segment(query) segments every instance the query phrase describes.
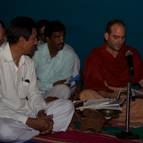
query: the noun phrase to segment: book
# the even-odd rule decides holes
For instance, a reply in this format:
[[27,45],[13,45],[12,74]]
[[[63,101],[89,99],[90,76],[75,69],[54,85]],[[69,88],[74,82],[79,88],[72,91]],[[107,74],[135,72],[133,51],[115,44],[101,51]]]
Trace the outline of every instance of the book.
[[117,100],[106,98],[102,98],[104,99],[91,99],[83,102],[83,105],[76,108],[77,110],[81,110],[81,111],[85,109],[96,109],[94,110],[99,109],[104,109],[113,110],[117,110],[121,111],[122,107],[121,109],[120,105]]
[[65,83],[66,84],[68,84],[70,88],[72,88],[77,85],[76,84],[79,80],[80,82],[80,75],[78,74],[74,76],[72,76],[68,79],[67,80]]
[[132,93],[132,96],[138,97],[142,97],[143,99],[143,91],[134,89],[131,89]]

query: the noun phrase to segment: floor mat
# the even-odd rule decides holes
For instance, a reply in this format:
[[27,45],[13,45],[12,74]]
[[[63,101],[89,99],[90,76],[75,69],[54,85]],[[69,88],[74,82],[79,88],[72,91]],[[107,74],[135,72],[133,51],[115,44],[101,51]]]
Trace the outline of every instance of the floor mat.
[[[103,131],[105,134],[109,134],[114,135],[119,134],[123,131],[125,131],[125,129],[123,128],[115,127],[112,127],[108,128],[104,128]],[[131,128],[130,131],[131,131],[133,135],[138,135],[138,136],[140,140],[143,140],[143,127],[140,127],[136,128]]]
[[[110,135],[106,135],[97,133],[86,132],[74,131],[69,131],[65,132],[61,132],[49,135],[41,135],[36,137],[31,141],[36,141],[33,143],[141,143],[140,141],[136,141],[126,140],[119,139]],[[27,143],[31,143],[33,142],[29,142]]]

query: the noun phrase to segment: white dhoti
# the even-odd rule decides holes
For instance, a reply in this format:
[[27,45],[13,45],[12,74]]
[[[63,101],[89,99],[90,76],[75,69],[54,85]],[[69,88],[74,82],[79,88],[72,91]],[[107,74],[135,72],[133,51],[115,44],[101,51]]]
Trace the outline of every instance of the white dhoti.
[[66,131],[66,130],[68,127],[71,121],[72,117],[74,113],[74,107],[71,101],[70,100],[66,100],[61,99],[57,100],[56,100],[52,102],[48,103],[47,108],[48,109],[45,109],[47,115],[53,115],[54,124],[53,129],[53,131],[57,132],[58,131]]
[[36,130],[29,127],[21,122],[15,120],[10,118],[0,118],[0,142],[4,142],[11,143],[9,142],[16,143],[21,143],[31,139],[34,135],[35,136],[39,134],[39,131]]
[[53,87],[48,91],[43,94],[45,97],[56,97],[60,99],[68,99],[71,95],[71,91],[69,87],[67,85],[63,84],[58,84],[60,85],[57,85]]
[[[0,118],[0,142],[4,142],[11,143],[9,142],[17,143],[21,143],[31,139],[33,137],[39,134],[39,131],[36,130],[29,127],[21,122],[15,120],[10,118]],[[46,108],[45,106],[45,111],[47,115],[53,115],[53,122],[54,120],[53,131],[55,132],[62,131],[66,131],[71,121],[72,117],[74,113],[74,107],[71,101],[67,100],[59,99],[60,100],[56,100],[47,104]]]

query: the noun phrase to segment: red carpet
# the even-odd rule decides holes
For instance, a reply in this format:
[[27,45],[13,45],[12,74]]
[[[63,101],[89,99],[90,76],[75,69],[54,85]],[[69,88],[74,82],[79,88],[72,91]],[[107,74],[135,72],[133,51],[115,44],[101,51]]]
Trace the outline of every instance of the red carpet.
[[34,138],[34,141],[37,141],[39,143],[142,143],[140,142],[128,140],[123,140],[113,137],[105,135],[92,133],[88,133],[76,131],[66,131],[68,132],[53,133],[55,134],[48,135],[44,135],[38,136]]

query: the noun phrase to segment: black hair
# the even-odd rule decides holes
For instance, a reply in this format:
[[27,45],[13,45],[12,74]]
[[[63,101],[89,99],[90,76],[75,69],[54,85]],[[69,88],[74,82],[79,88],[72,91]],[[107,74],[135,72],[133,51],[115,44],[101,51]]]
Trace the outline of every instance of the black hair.
[[42,41],[42,37],[44,37],[43,40],[46,41],[45,38],[45,28],[42,34],[41,32],[41,28],[43,28],[44,26],[44,28],[48,27],[49,21],[46,19],[43,19],[39,20],[36,24],[37,31],[37,35],[38,39],[41,39]]
[[66,33],[66,29],[64,24],[58,20],[56,20],[49,22],[50,23],[46,26],[45,31],[45,36],[48,37],[52,37],[50,36],[54,33],[52,32],[64,32],[64,35]]
[[106,27],[105,32],[109,33],[110,34],[111,33],[111,29],[112,25],[117,24],[122,25],[125,29],[126,26],[124,22],[122,20],[118,19],[114,19],[110,21],[106,24]]
[[48,23],[49,25],[49,21],[46,19],[42,19],[40,20],[36,23],[37,29],[37,30],[42,28],[42,27],[47,25]]
[[15,17],[11,22],[9,27],[7,31],[7,41],[10,43],[17,43],[19,39],[21,36],[25,38],[27,40],[28,40],[32,33],[32,29],[37,27],[36,26],[36,25],[33,19],[29,17]]

